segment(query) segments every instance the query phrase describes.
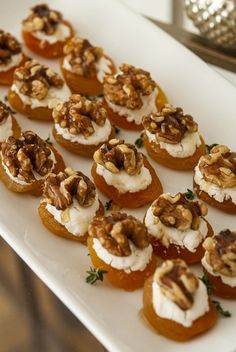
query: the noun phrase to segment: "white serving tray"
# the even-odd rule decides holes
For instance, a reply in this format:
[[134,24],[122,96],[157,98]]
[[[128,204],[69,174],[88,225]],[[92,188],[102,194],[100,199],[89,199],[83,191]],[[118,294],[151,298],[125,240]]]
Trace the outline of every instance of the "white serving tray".
[[[37,214],[39,200],[30,196],[13,194],[0,183],[0,232],[2,236],[32,269],[64,303],[111,352],[149,351],[176,352],[190,351],[195,352],[207,352],[211,350],[215,352],[233,352],[236,347],[235,329],[236,321],[236,303],[224,300],[223,306],[232,312],[231,319],[219,319],[217,326],[208,333],[187,343],[174,343],[154,333],[142,320],[139,314],[142,303],[142,289],[130,294],[113,288],[105,282],[92,286],[85,283],[86,272],[90,264],[87,249],[80,244],[58,238],[50,233],[43,227]],[[103,46],[118,66],[122,62],[130,63],[150,71],[153,77],[163,88],[172,104],[182,106],[186,112],[191,113],[199,124],[200,130],[207,143],[225,143],[236,150],[235,134],[236,89],[193,54],[162,31],[140,16],[135,14],[115,0],[51,0],[50,4],[53,8],[61,10],[66,18],[73,23],[80,36],[89,38],[92,43]],[[10,31],[20,37],[20,22],[25,17],[28,7],[36,2],[28,0],[17,1],[1,1],[0,23],[2,28]],[[165,191],[173,192],[184,191],[192,186],[192,172],[174,172],[152,162],[163,184]],[[228,227],[232,229],[236,227],[235,217],[210,208],[208,218],[216,231]],[[91,162],[66,152],[58,147],[67,164],[90,175]],[[17,113],[16,117],[24,129],[31,129],[39,133],[45,139],[51,130],[51,124],[31,122]],[[133,143],[139,134],[131,132],[126,132],[119,135]],[[59,69],[57,61],[41,60],[54,68]],[[146,208],[131,212],[142,218]],[[0,88],[0,97],[6,95],[7,90]]]

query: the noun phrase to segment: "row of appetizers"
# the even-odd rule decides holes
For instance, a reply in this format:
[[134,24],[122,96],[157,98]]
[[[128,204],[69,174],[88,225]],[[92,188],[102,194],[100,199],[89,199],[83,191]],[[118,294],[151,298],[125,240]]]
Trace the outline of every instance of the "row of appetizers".
[[[143,298],[143,315],[159,333],[176,340],[187,340],[211,328],[217,320],[216,310],[207,293],[207,288],[202,282],[188,267],[186,263],[192,264],[200,261],[215,294],[225,298],[236,298],[236,269],[235,264],[236,232],[225,230],[215,235],[205,216],[208,208],[203,202],[190,200],[183,194],[179,193],[173,196],[167,193],[159,195],[148,209],[143,222],[130,215],[118,212],[106,216],[93,182],[81,172],[65,167],[63,160],[53,147],[42,140],[31,131],[26,131],[18,140],[11,136],[2,145],[2,164],[0,170],[0,177],[9,188],[18,192],[29,191],[38,196],[43,187],[43,198],[40,203],[38,211],[43,224],[53,233],[62,237],[87,243],[91,260],[100,277],[105,273],[108,281],[114,286],[129,291],[144,287]],[[166,259],[161,264],[159,258]]]
[[[115,138],[115,130],[108,118],[107,112],[100,100],[90,100],[78,94],[72,94],[68,100],[55,106],[52,112],[54,123],[52,133],[56,141],[67,150],[89,158],[94,158],[92,169],[92,175],[98,188],[108,197],[121,207],[136,208],[151,202],[162,193],[163,189],[155,170],[147,159],[134,145]],[[168,125],[168,121],[173,121],[175,133],[184,134],[186,125],[194,127],[196,124],[190,115],[183,115],[182,109],[176,109],[169,105],[165,105],[155,116],[159,123],[153,122],[154,116],[153,114],[144,117],[144,144],[149,155],[158,162],[169,167],[181,167],[181,161],[184,167],[193,169],[196,164],[193,180],[194,188],[199,198],[213,206],[230,213],[236,214],[236,153],[231,151],[225,146],[217,145],[212,148],[209,154],[206,154],[204,141],[196,150],[193,157],[181,158],[175,157],[168,154],[168,149],[162,149],[157,141],[151,143],[147,141],[150,128],[153,128],[157,135],[166,140],[172,138],[173,125]],[[0,101],[0,144],[7,140],[8,135],[19,139],[21,130],[17,120],[13,116],[10,109],[4,103]],[[4,149],[1,153],[1,161],[3,166],[5,161]],[[191,144],[185,143],[186,148],[190,148]],[[197,132],[189,132],[190,136]],[[201,135],[197,134],[199,139]]]

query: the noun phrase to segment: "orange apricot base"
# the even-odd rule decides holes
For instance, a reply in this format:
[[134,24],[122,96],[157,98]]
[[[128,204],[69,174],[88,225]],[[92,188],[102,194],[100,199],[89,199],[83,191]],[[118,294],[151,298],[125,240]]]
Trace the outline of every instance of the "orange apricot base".
[[109,198],[113,200],[116,204],[122,207],[129,208],[137,208],[142,206],[155,200],[159,195],[163,193],[163,189],[160,181],[155,171],[152,167],[148,161],[144,156],[144,165],[149,171],[152,177],[152,181],[150,185],[145,189],[134,193],[128,192],[124,193],[120,193],[118,189],[110,185],[108,185],[103,177],[97,174],[96,169],[97,166],[95,162],[93,164],[91,172],[94,182],[100,191]]
[[[16,182],[8,176],[3,166],[0,157],[0,179],[5,185],[8,189],[14,192],[19,193],[26,193],[26,192],[35,196],[40,196],[42,193],[42,188],[44,180],[37,180],[33,182],[26,185],[23,185]],[[54,154],[56,162],[52,171],[52,172],[57,173],[56,174],[65,169],[65,164],[61,156],[56,150],[55,148],[50,145],[47,146],[52,150]]]
[[[62,58],[60,63],[61,71],[66,82],[69,87],[73,93],[91,96],[96,96],[100,95],[103,91],[103,84],[98,80],[96,76],[91,77],[87,77],[80,75],[77,74],[64,68],[63,65],[64,58]],[[116,70],[115,66],[111,58],[105,55],[105,56],[111,63],[111,74],[115,74]]]
[[142,312],[144,317],[157,332],[162,335],[170,339],[177,341],[185,341],[189,340],[194,337],[205,332],[214,326],[217,320],[217,312],[215,307],[209,299],[209,305],[210,309],[205,314],[194,321],[190,327],[186,327],[172,320],[166,319],[161,317],[157,315],[154,309],[152,302],[152,289],[153,277],[150,277],[145,283],[144,287],[143,296],[143,308]]
[[115,287],[123,289],[127,291],[133,291],[139,288],[143,287],[145,281],[149,276],[153,274],[156,268],[157,264],[157,258],[153,255],[151,260],[143,271],[138,271],[132,272],[128,274],[123,270],[119,270],[114,268],[107,264],[101,259],[97,255],[93,247],[93,238],[89,236],[87,242],[91,260],[95,268],[105,270],[107,271],[106,277],[109,282]]
[[[69,151],[82,156],[92,158],[95,152],[104,142],[101,143],[97,145],[89,145],[81,144],[77,142],[72,142],[69,140],[65,139],[62,135],[58,134],[54,126],[52,132],[52,133],[54,137],[58,144],[59,144],[63,147]],[[112,127],[110,135],[109,134],[108,140],[109,140],[115,137],[115,129]]]
[[13,81],[14,72],[17,67],[23,66],[26,61],[27,61],[27,57],[23,54],[21,62],[16,66],[13,67],[7,71],[0,71],[0,84],[3,85],[12,85]]
[[30,50],[39,55],[46,58],[54,58],[61,57],[63,54],[63,48],[64,46],[67,42],[73,35],[74,34],[74,30],[72,26],[69,22],[64,20],[65,21],[62,21],[63,24],[69,27],[70,31],[70,36],[69,36],[62,41],[58,41],[52,44],[46,41],[43,41],[37,38],[29,32],[23,31],[22,34],[24,40],[26,45]]
[[12,116],[12,124],[13,138],[14,136],[17,140],[20,137],[21,133],[21,128],[18,123],[16,119],[14,119],[16,118]]
[[229,199],[222,201],[224,202],[219,202],[205,192],[201,190],[200,189],[199,185],[194,181],[193,182],[193,187],[195,192],[200,199],[212,206],[227,213],[229,213],[236,214],[236,204],[232,202],[233,201]]
[[[116,125],[119,127],[126,129],[133,130],[139,130],[137,131],[143,130],[143,126],[142,123],[138,124],[134,122],[129,122],[125,116],[122,116],[112,110],[107,103],[105,99],[103,101],[104,106],[107,110],[109,119]],[[158,90],[159,92],[156,101],[156,105],[159,112],[161,109],[168,101],[164,93],[161,88],[157,85]]]
[[236,297],[236,287],[232,287],[222,282],[222,280],[220,276],[214,276],[209,273],[204,267],[203,269],[204,273],[207,277],[208,278],[210,283],[211,283],[211,293],[215,295],[225,299],[235,299]]
[[[61,224],[56,220],[55,219],[53,215],[46,209],[46,202],[42,202],[38,208],[38,212],[42,222],[47,229],[54,234],[61,237],[71,240],[78,241],[85,245],[86,245],[88,236],[88,233],[83,234],[85,235],[80,236],[78,235],[76,236],[72,234]],[[101,202],[99,200],[99,207],[96,213],[96,216],[102,216],[104,213],[104,208]]]
[[[187,249],[184,247],[179,246],[174,244],[170,244],[168,248],[163,245],[160,240],[159,240],[153,236],[151,236],[151,245],[152,243],[154,253],[158,256],[165,260],[168,259],[173,259],[180,258],[186,262],[188,264],[192,264],[199,263],[203,257],[205,252],[201,242],[195,252],[191,252]],[[210,224],[205,220],[207,224],[208,228],[208,230],[207,237],[212,236],[213,236],[214,233],[212,228]]]
[[198,162],[200,157],[203,155],[205,155],[206,151],[205,143],[202,137],[201,138],[201,145],[196,149],[195,153],[191,156],[183,158],[174,157],[169,154],[165,149],[160,148],[159,144],[157,143],[152,142],[150,143],[146,134],[145,132],[143,137],[144,143],[144,145],[150,157],[157,162],[169,168],[171,168],[177,170],[181,170],[185,171],[194,169]]
[[12,108],[22,114],[33,120],[51,121],[53,120],[52,115],[52,110],[47,107],[38,107],[33,109],[28,105],[24,104],[18,94],[10,89],[8,93],[8,100]]

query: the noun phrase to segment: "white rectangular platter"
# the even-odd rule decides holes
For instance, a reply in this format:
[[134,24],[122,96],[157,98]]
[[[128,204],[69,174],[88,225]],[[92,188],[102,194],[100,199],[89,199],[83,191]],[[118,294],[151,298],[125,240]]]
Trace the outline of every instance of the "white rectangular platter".
[[[110,287],[106,282],[91,286],[85,283],[86,272],[90,264],[87,249],[79,244],[58,238],[50,233],[43,227],[37,214],[39,200],[30,196],[13,194],[0,183],[0,232],[2,236],[33,270],[64,303],[111,352],[147,351],[176,352],[190,351],[195,352],[219,351],[232,352],[236,349],[235,329],[236,323],[236,302],[223,301],[224,307],[232,312],[231,319],[219,319],[217,326],[208,333],[188,343],[175,343],[155,334],[142,320],[139,314],[142,304],[142,289],[130,294]],[[51,0],[49,5],[62,11],[65,17],[72,22],[81,37],[86,37],[94,44],[102,46],[118,65],[123,62],[130,63],[150,71],[153,77],[164,90],[172,104],[183,107],[185,111],[193,115],[199,124],[199,128],[207,143],[224,143],[236,150],[235,133],[236,89],[227,82],[193,54],[156,27],[115,0]],[[1,27],[15,34],[20,38],[20,22],[25,16],[29,7],[37,2],[28,0],[16,1],[15,0],[1,1],[0,21]],[[174,172],[152,162],[163,184],[165,191],[172,192],[184,191],[192,186],[192,172]],[[208,218],[216,231],[227,227],[236,229],[235,217],[210,209]],[[31,129],[39,133],[44,138],[48,138],[52,124],[32,122],[17,113],[16,117],[24,129]],[[82,171],[90,176],[91,162],[66,152],[58,147],[64,157],[66,164]],[[139,134],[130,132],[121,132],[120,136],[133,143]],[[58,61],[41,60],[59,71]],[[131,212],[142,218],[146,208]],[[5,97],[7,90],[0,88],[0,98]]]

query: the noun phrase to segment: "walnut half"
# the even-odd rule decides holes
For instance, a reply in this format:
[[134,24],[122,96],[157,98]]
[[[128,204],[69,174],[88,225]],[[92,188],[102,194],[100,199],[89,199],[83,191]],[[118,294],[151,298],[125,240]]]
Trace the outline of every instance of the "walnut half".
[[30,32],[41,31],[48,35],[53,35],[55,32],[57,28],[59,23],[61,23],[63,18],[61,13],[57,11],[51,9],[45,4],[41,4],[33,7],[30,10],[29,16],[22,22],[23,31]]
[[121,170],[125,170],[129,175],[139,174],[141,169],[143,165],[143,157],[141,153],[137,151],[134,145],[126,143],[122,140],[113,139],[108,142],[103,144],[94,154],[94,161],[98,164],[102,165],[108,170],[113,173],[117,173]]
[[35,171],[41,176],[46,176],[51,170],[53,166],[53,161],[51,157],[51,150],[47,144],[38,135],[31,131],[24,131],[19,139],[16,139],[12,136],[8,137],[6,141],[3,142],[1,146],[2,156],[2,162],[5,164],[12,176],[17,177],[23,178],[27,182],[32,182],[36,180],[34,174]]
[[0,123],[6,119],[11,113],[10,109],[6,104],[1,101],[0,102]]
[[65,57],[71,66],[73,72],[80,75],[87,77],[92,77],[96,76],[97,70],[95,65],[103,55],[103,49],[99,47],[92,46],[88,40],[77,37],[72,37],[67,43],[64,47],[63,52],[64,50]]
[[176,108],[169,104],[165,104],[162,108],[160,112],[152,113],[148,115],[143,117],[143,125],[146,130],[153,134],[155,134],[157,142],[161,141],[166,143],[175,144],[179,143],[183,138],[186,132],[192,133],[198,131],[198,126],[191,115],[184,114],[182,109],[178,107]]
[[231,277],[236,277],[236,231],[231,231],[228,229],[222,231],[217,235],[213,237],[209,237],[204,241],[203,246],[206,251],[206,258],[209,263],[212,267],[214,271],[223,275]]
[[54,87],[59,89],[63,87],[64,82],[58,74],[45,65],[42,65],[35,60],[30,60],[25,63],[25,65],[16,69],[14,73],[14,84],[18,87],[19,91],[23,94],[39,100],[43,100],[47,96],[49,88]]
[[9,33],[2,30],[0,30],[0,64],[7,64],[11,62],[12,55],[19,54],[22,50],[21,44],[18,42],[16,38]]
[[191,308],[193,304],[194,300],[194,294],[199,286],[199,281],[197,277],[190,270],[184,261],[180,259],[176,259],[174,260],[168,260],[164,261],[162,265],[156,269],[154,276],[154,280],[159,286],[161,291],[165,296],[178,305],[181,309],[185,311]]
[[92,101],[78,94],[74,94],[70,96],[69,101],[57,105],[54,109],[52,114],[54,119],[55,123],[59,124],[62,128],[67,128],[71,134],[75,135],[82,134],[86,137],[88,137],[94,133],[94,128],[92,122],[96,123],[99,126],[104,126],[107,116],[107,112],[100,101],[96,100]]
[[211,154],[207,155],[201,157],[199,163],[199,169],[202,174],[204,178],[207,182],[216,184],[219,188],[231,188],[236,187],[236,152],[231,152],[229,148],[225,146],[221,145],[217,145],[211,149]]
[[75,171],[71,168],[67,168],[62,172],[57,175],[51,173],[46,177],[44,185],[43,194],[48,204],[52,204],[54,206],[59,210],[64,210],[68,207],[73,203],[73,196],[77,199],[79,204],[83,207],[88,207],[92,205],[95,199],[96,195],[96,190],[94,185],[90,179],[80,171]]
[[141,108],[143,104],[141,97],[150,95],[156,87],[156,83],[152,79],[149,72],[143,70],[127,64],[123,64],[119,67],[121,72],[115,75],[107,75],[104,81],[104,95],[107,100],[112,103],[121,106],[125,107],[132,110]]
[[117,212],[105,217],[106,216],[95,217],[91,222],[88,229],[88,232],[90,236],[98,239],[104,248],[110,253],[117,256],[128,256],[131,254],[131,250],[129,240],[133,242],[136,247],[143,249],[149,246],[149,239],[147,230],[144,224],[133,216],[123,213]]
[[200,222],[201,217],[206,215],[208,210],[206,204],[200,201],[191,201],[186,199],[184,194],[178,192],[175,196],[171,196],[171,195],[167,193],[161,195],[152,205],[152,211],[154,216],[158,217],[163,224],[169,227],[173,227],[179,230],[187,230],[189,229],[198,230]]

